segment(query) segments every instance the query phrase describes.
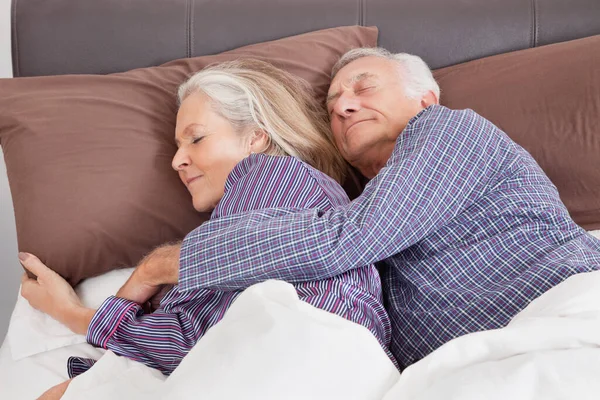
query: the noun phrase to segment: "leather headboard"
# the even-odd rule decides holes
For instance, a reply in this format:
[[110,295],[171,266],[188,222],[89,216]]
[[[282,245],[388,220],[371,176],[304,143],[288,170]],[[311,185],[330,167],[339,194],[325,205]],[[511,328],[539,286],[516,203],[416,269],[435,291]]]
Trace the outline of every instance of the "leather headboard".
[[13,71],[15,77],[75,73],[111,73],[160,64],[175,59],[216,53],[246,45],[330,27],[349,25],[377,26],[380,30],[379,45],[395,52],[403,51],[419,55],[434,69],[490,55],[588,36],[600,34],[600,0],[50,0],[12,0],[12,37]]

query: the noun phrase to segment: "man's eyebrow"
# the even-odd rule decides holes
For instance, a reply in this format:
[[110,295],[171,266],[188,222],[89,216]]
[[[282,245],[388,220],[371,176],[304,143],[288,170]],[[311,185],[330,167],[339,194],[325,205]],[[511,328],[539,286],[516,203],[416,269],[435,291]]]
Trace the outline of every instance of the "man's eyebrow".
[[358,74],[351,78],[351,84],[353,84],[363,80],[375,77],[375,75],[371,73],[367,72],[363,72],[363,73]]
[[327,105],[332,101],[340,96],[340,92],[339,91],[337,92],[332,94],[328,94],[327,98],[326,99],[326,103]]
[[[363,72],[354,76],[349,80],[349,84],[354,84],[363,80],[373,78],[377,75],[367,72]],[[328,104],[332,101],[339,97],[342,94],[339,91],[332,94],[329,94],[326,99],[326,104]]]

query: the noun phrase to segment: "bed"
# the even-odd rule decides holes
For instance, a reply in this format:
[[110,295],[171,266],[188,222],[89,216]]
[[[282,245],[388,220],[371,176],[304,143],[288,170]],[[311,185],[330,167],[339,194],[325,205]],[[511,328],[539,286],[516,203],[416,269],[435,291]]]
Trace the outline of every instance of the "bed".
[[[19,248],[41,255],[73,284],[91,308],[121,287],[137,260],[152,247],[180,237],[207,218],[184,206],[185,195],[166,166],[175,149],[170,141],[175,110],[173,89],[188,74],[213,62],[248,56],[265,59],[308,80],[318,96],[324,96],[328,81],[327,71],[344,50],[361,44],[420,55],[430,65],[442,89],[442,103],[452,108],[472,108],[502,128],[533,155],[557,187],[575,222],[600,240],[600,43],[600,3],[595,0],[413,0],[246,0],[102,0],[12,0],[12,22],[13,79],[0,81],[0,137],[15,208]],[[598,398],[600,383],[600,277],[595,273],[572,278],[533,302],[505,328],[457,338],[398,375],[366,333],[350,323],[303,306],[283,282],[266,282],[250,289],[241,302],[168,380],[153,371],[86,344],[84,338],[29,308],[23,298],[18,298],[6,339],[0,350],[0,398],[29,399],[67,378],[66,358],[76,355],[103,360],[67,391],[65,398],[169,398],[193,398],[198,392],[209,398],[369,398],[378,399],[499,398]],[[262,314],[272,325],[242,319],[244,312]],[[319,368],[307,368],[294,362],[310,353]],[[34,151],[40,162],[36,168],[28,164],[23,150]],[[356,179],[344,186],[352,197],[360,190]],[[255,329],[256,335],[250,338],[231,333],[241,329]],[[148,166],[144,173],[130,171],[139,164]],[[294,348],[294,353],[282,358],[282,348]],[[322,347],[315,348],[312,337],[320,337]],[[142,187],[136,182],[151,180],[156,183]],[[161,194],[171,189],[174,199]],[[110,145],[118,138],[120,149]],[[353,346],[352,355],[343,349]]]

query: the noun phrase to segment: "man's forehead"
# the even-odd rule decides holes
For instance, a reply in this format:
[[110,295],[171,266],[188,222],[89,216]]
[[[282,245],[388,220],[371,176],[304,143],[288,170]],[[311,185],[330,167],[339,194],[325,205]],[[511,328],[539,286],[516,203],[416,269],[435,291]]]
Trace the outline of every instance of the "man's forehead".
[[340,85],[347,86],[351,86],[359,82],[370,79],[374,79],[378,78],[378,74],[373,72],[368,71],[362,70],[351,72],[348,77],[344,77],[340,74],[336,75],[329,89],[327,99],[327,103],[335,99],[338,95],[340,89]]
[[367,71],[366,68],[362,68],[356,71],[352,71],[346,74],[339,73],[334,79],[333,85],[337,85],[341,84],[346,85],[351,85],[364,80],[378,77],[378,73],[371,71]]

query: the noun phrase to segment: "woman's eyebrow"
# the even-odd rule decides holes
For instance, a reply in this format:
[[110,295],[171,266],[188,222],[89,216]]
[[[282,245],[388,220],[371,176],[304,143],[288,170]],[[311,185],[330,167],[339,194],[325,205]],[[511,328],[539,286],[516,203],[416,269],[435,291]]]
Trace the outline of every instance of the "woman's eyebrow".
[[182,135],[189,136],[187,135],[192,135],[194,131],[205,128],[204,124],[192,123],[188,125],[187,125],[185,129],[183,130]]
[[[182,132],[181,136],[184,137],[192,136],[194,132],[198,129],[202,129],[206,127],[205,126],[201,124],[195,123],[191,123],[186,126]],[[180,146],[180,141],[176,136],[175,140],[176,146]]]

